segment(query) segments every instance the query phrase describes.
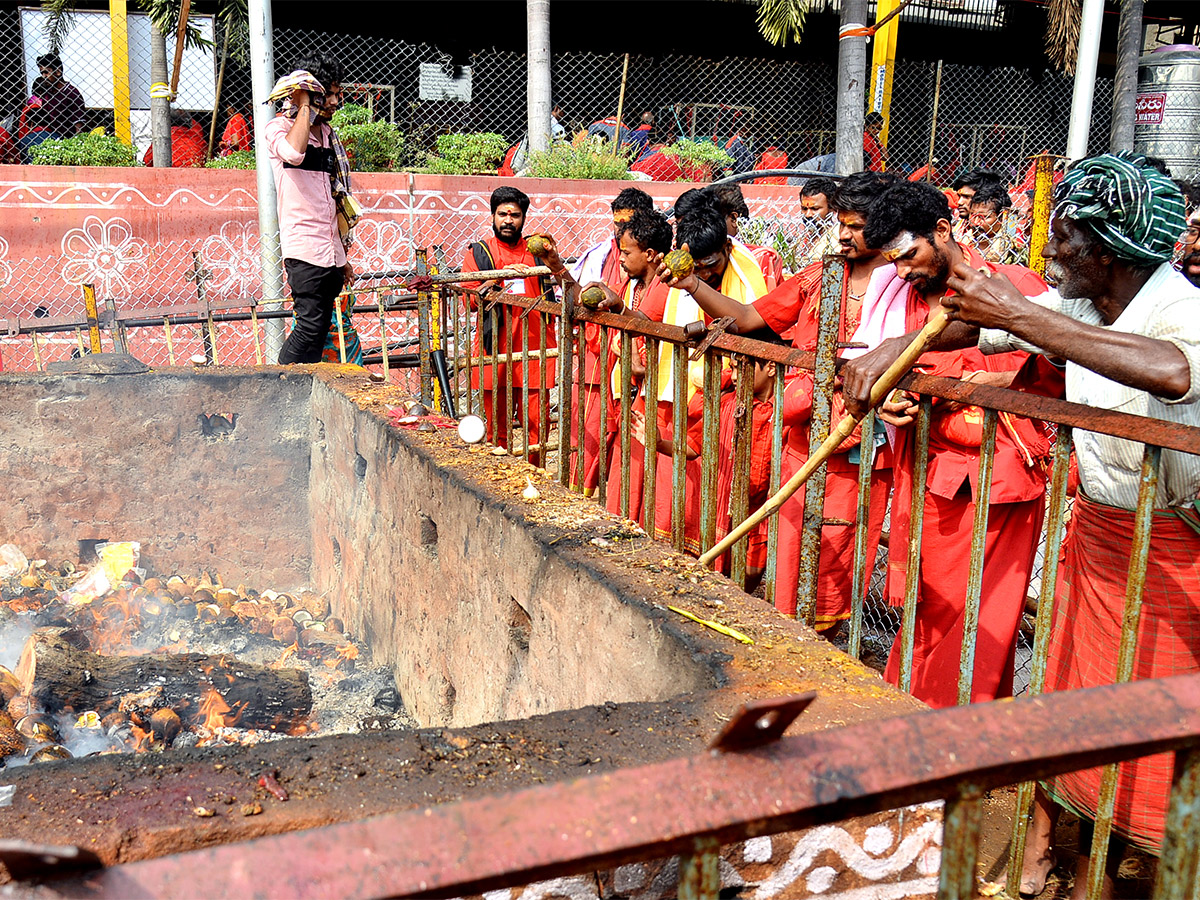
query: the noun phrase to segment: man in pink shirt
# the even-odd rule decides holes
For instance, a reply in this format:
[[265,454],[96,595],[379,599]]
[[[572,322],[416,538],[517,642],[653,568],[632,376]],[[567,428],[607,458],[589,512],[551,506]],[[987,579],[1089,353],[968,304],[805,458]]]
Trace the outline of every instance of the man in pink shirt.
[[[328,121],[340,106],[343,69],[339,62],[325,57],[299,60],[291,77],[309,86],[295,88],[284,104],[283,112],[265,127],[265,141],[277,188],[281,250],[293,299],[294,326],[279,354],[279,364],[319,362],[331,324],[334,303],[340,291],[354,280],[354,268],[347,260],[333,195],[332,180],[337,173],[336,138]],[[315,81],[301,77],[308,72]]]

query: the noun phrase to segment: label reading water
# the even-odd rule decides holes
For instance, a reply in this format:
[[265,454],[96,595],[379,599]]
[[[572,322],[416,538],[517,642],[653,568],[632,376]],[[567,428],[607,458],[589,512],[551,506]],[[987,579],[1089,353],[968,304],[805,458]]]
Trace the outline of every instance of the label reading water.
[[1148,124],[1162,124],[1166,102],[1166,93],[1142,93],[1137,95],[1135,121],[1137,125]]

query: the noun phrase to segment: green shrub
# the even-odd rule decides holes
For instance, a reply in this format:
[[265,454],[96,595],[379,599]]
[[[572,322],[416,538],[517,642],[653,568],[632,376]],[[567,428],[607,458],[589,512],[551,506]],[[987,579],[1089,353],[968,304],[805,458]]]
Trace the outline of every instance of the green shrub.
[[404,154],[404,138],[397,126],[387,122],[373,122],[366,107],[356,104],[346,104],[333,115],[331,122],[346,149],[352,171],[374,172],[389,171],[397,167]]
[[339,130],[346,126],[351,125],[368,124],[371,120],[370,113],[366,106],[358,104],[346,104],[336,111],[331,120],[332,127]]
[[625,148],[613,154],[611,142],[597,142],[584,136],[574,143],[558,142],[548,151],[530,154],[526,163],[526,174],[532,177],[613,180],[630,180],[629,167],[637,156],[638,148]]
[[125,144],[116,136],[85,133],[62,139],[50,139],[29,149],[32,164],[45,165],[131,167],[138,164],[134,147]]
[[206,168],[221,169],[254,169],[256,164],[254,151],[242,150],[236,150],[225,156],[216,157],[206,163]]
[[470,133],[466,134],[442,134],[437,137],[435,153],[428,156],[426,165],[431,172],[442,174],[494,174],[510,146],[507,138],[497,133]]
[[695,141],[683,138],[672,145],[663,149],[664,154],[677,160],[686,173],[688,169],[709,171],[713,168],[722,168],[730,165],[735,161],[730,154],[709,141]]

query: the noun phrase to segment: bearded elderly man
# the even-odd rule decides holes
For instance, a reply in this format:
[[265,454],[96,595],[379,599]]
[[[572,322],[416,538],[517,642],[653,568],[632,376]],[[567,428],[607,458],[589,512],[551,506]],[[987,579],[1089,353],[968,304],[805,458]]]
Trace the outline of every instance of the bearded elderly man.
[[[1073,166],[1057,189],[1055,215],[1044,255],[1059,292],[1029,300],[998,273],[988,277],[959,265],[951,282],[956,294],[943,301],[957,319],[943,335],[938,347],[976,344],[987,353],[1019,349],[1065,359],[1065,395],[1068,400],[1196,427],[1200,425],[1200,291],[1170,265],[1174,243],[1184,226],[1184,201],[1177,186],[1135,154],[1121,153],[1086,159]],[[1080,482],[1061,563],[1045,690],[1061,690],[1114,683],[1144,445],[1077,429],[1075,447]],[[1200,458],[1168,450],[1163,453],[1152,526],[1134,679],[1142,679],[1196,671],[1200,652],[1200,536],[1185,520],[1200,489]],[[1156,854],[1162,843],[1173,757],[1168,753],[1121,765],[1113,823],[1114,835]],[[1021,894],[1039,894],[1056,860],[1052,844],[1058,803],[1090,820],[1096,816],[1100,769],[1059,776],[1039,790],[1022,871]],[[846,390],[859,410],[882,363],[896,355],[895,345],[848,364],[844,373]],[[1121,854],[1116,847],[1108,855],[1103,889],[1110,895]],[[1087,882],[1088,857],[1083,856],[1074,882],[1078,889]]]

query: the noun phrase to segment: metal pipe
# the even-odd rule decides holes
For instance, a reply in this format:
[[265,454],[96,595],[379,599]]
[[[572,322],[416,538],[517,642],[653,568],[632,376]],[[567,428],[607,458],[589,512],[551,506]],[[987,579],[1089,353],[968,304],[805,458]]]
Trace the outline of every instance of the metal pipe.
[[868,574],[873,567],[875,560],[866,558],[869,539],[871,500],[874,453],[874,438],[876,415],[873,409],[863,420],[860,431],[859,454],[859,488],[851,592],[851,617],[847,653],[857,659],[861,654],[862,630],[866,595],[870,579]]
[[995,452],[998,415],[994,410],[986,410],[984,414],[973,524],[966,598],[964,613],[957,701],[960,706],[971,703],[976,648],[978,636],[983,577],[987,545],[987,530]]
[[655,537],[656,482],[657,468],[657,444],[659,436],[658,419],[659,369],[661,348],[658,339],[648,336],[645,341],[646,353],[646,370],[642,391],[644,399],[646,428],[643,458],[643,528],[650,537]]
[[1104,7],[1104,0],[1083,0],[1082,14],[1067,144],[1067,157],[1073,160],[1080,159],[1087,156]]
[[[279,225],[276,188],[266,149],[265,130],[270,118],[268,98],[274,84],[273,31],[270,0],[248,0],[248,23],[253,102],[257,114],[253,117],[255,138],[256,176],[262,293],[263,298],[279,298],[283,296],[282,262],[279,239]],[[284,333],[282,322],[268,321],[264,327],[266,358],[275,362],[283,345]],[[264,312],[283,307],[281,301],[264,302]]]
[[900,635],[900,689],[911,694],[915,630],[916,607],[919,601],[921,570],[921,538],[923,531],[926,486],[928,470],[930,428],[932,416],[932,402],[930,396],[921,396],[915,426],[915,450],[911,499],[910,525],[905,590]]
[[[769,490],[772,496],[776,495],[780,489],[783,448],[783,410],[785,399],[786,373],[785,367],[776,362],[775,367],[773,409],[772,452]],[[768,523],[767,558],[763,582],[764,598],[769,604],[774,605],[777,574],[779,523],[778,517],[772,517]]]

